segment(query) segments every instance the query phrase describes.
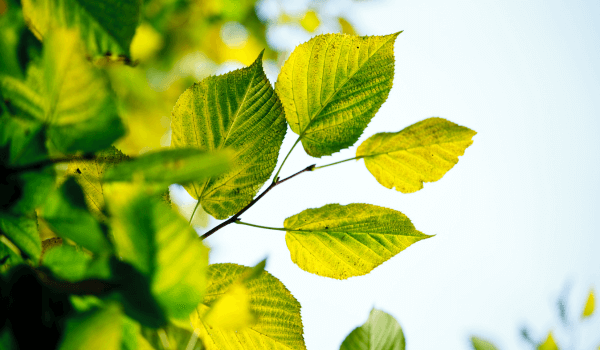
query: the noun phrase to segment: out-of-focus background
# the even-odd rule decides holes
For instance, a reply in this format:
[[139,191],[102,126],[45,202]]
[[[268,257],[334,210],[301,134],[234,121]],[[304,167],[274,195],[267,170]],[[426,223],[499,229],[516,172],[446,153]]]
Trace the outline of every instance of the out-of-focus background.
[[[121,101],[120,110],[131,133],[116,145],[127,154],[134,155],[170,145],[170,112],[178,96],[195,81],[248,65],[265,49],[264,68],[272,84],[293,47],[318,34],[338,32],[363,35],[382,35],[404,30],[396,41],[395,83],[388,98],[357,144],[376,132],[395,132],[430,116],[438,116],[478,131],[473,144],[453,169],[440,180],[411,195],[382,188],[359,160],[305,174],[273,190],[242,217],[247,222],[281,228],[284,219],[303,210],[331,203],[372,203],[404,212],[420,231],[437,236],[414,245],[365,276],[339,281],[308,274],[292,263],[282,233],[232,224],[205,241],[211,248],[211,263],[232,262],[251,266],[268,256],[267,270],[282,281],[301,304],[307,349],[337,349],[350,330],[364,322],[373,306],[392,314],[402,325],[409,349],[470,349],[469,337],[474,334],[493,341],[501,349],[527,349],[533,347],[522,335],[523,328],[534,342],[542,341],[551,330],[561,349],[597,349],[600,343],[600,316],[580,321],[581,311],[591,288],[600,291],[600,1],[533,0],[529,1],[424,0],[420,1],[282,0],[146,0],[142,22],[131,45],[136,67],[107,64],[113,86]],[[284,167],[283,177],[314,163],[325,164],[355,156],[355,147],[322,159],[310,158],[298,146]],[[170,194],[188,218],[195,203],[180,186],[173,185]],[[200,234],[219,223],[202,212],[193,221]],[[289,130],[280,155],[280,163],[297,137]],[[567,325],[559,314],[559,301],[565,311]],[[0,14],[6,11],[7,2],[0,0]]]

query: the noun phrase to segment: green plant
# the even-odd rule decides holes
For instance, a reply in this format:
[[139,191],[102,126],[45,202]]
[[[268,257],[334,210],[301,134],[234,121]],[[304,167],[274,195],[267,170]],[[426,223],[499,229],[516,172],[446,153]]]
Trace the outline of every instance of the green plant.
[[[130,64],[129,48],[142,6],[137,0],[99,2],[84,0],[57,1],[22,0],[28,26],[43,45],[30,44],[23,53],[8,36],[2,37],[3,54],[0,75],[0,156],[2,200],[0,204],[2,314],[7,315],[1,326],[0,347],[30,349],[42,338],[49,348],[158,349],[305,348],[299,303],[279,280],[264,270],[264,261],[253,268],[234,264],[208,264],[208,249],[201,241],[231,223],[284,231],[292,261],[307,272],[338,279],[364,275],[417,241],[432,237],[417,230],[410,220],[400,212],[370,204],[329,205],[300,212],[275,228],[241,221],[241,215],[275,187],[299,175],[348,161],[363,159],[368,170],[384,186],[407,194],[421,189],[424,182],[437,181],[456,164],[476,132],[441,118],[429,118],[394,133],[375,134],[358,146],[355,157],[323,165],[310,165],[284,178],[279,177],[288,157],[300,142],[308,155],[319,158],[353,146],[389,95],[394,75],[394,42],[399,33],[368,37],[340,34],[320,35],[297,47],[283,66],[273,89],[262,68],[262,52],[250,66],[219,76],[212,76],[192,85],[180,96],[172,111],[172,147],[131,158],[111,145],[127,132],[119,116],[118,104],[103,66],[108,55],[115,64]],[[342,345],[343,349],[404,349],[404,334],[394,319],[381,311],[373,310],[366,324],[353,331]],[[174,182],[182,185],[198,202],[188,222],[171,208],[167,187]],[[199,206],[216,219],[227,219],[199,237],[189,224]],[[288,126],[299,136],[276,170],[279,153]],[[59,237],[41,240],[42,228]],[[10,17],[2,17],[2,29],[11,30]],[[265,191],[257,192],[272,177]]]

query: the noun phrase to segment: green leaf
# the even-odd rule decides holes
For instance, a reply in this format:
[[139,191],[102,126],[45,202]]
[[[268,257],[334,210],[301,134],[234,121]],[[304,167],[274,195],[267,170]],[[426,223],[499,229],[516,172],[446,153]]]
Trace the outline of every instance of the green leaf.
[[58,349],[63,350],[98,349],[113,350],[120,350],[121,342],[123,317],[117,304],[110,304],[103,308],[77,315],[67,320],[65,336]]
[[340,279],[367,274],[375,268],[412,244],[426,238],[432,237],[416,230],[410,220],[400,212],[390,209],[368,204],[350,204],[345,206],[337,204],[329,204],[320,208],[306,210],[288,218],[284,222],[284,227],[287,231],[286,236],[286,242],[291,255],[292,261],[305,271],[322,276]]
[[229,167],[230,159],[228,152],[217,152],[211,153],[205,152],[195,149],[168,149],[146,154],[132,161],[122,163],[116,167],[109,170],[105,175],[103,180],[106,182],[125,181],[132,181],[136,178],[140,178],[147,182],[156,182],[163,183],[168,185],[174,183],[183,184],[211,177],[224,172]]
[[119,150],[112,145],[110,148],[97,152],[94,160],[72,160],[69,164],[65,175],[74,177],[82,188],[87,205],[94,217],[100,220],[104,220],[105,216],[103,212],[105,205],[104,192],[102,180],[106,171],[112,168],[121,162],[130,159]]
[[293,132],[299,135],[306,153],[314,157],[328,155],[353,145],[386,99],[392,87],[394,75],[394,42],[399,33],[382,36],[366,36],[362,37],[343,34],[331,34],[319,35],[296,47],[282,68],[275,86],[276,91],[285,109],[285,116]]
[[190,331],[171,324],[158,330],[154,329],[142,328],[142,341],[139,342],[152,349],[159,350],[165,349],[198,350],[204,350],[205,348],[202,342],[197,335]]
[[149,280],[151,292],[169,318],[183,318],[188,316],[202,300],[206,281],[205,273],[208,262],[208,250],[203,244],[196,233],[184,219],[157,198],[144,193],[137,189],[113,184],[106,190],[109,209],[113,217],[112,226],[112,236],[115,242],[117,253],[125,262],[129,262]]
[[91,257],[82,251],[77,249],[73,246],[66,244],[65,244],[51,248],[44,254],[43,265],[48,267],[57,278],[73,282],[85,279],[87,270]]
[[363,325],[354,329],[346,338],[340,346],[340,350],[405,350],[405,339],[401,328],[397,321],[390,315],[380,310],[372,309],[368,319]]
[[74,32],[57,31],[45,41],[41,67],[29,69],[28,77],[26,82],[7,76],[0,76],[0,92],[19,113],[41,122],[46,126],[49,145],[64,153],[71,153],[76,151],[91,152],[106,148],[126,132],[117,114],[116,105],[106,77],[103,72],[93,66],[84,56]]
[[115,54],[129,56],[131,42],[140,19],[142,0],[105,0],[101,1],[89,0],[22,0],[23,13],[27,23],[32,31],[40,40],[59,27],[75,28],[79,31],[88,51],[93,55]]
[[112,251],[111,244],[105,236],[97,220],[87,210],[82,189],[73,178],[69,178],[59,189],[50,194],[42,210],[41,216],[47,223],[54,233],[61,237],[70,239],[95,254],[103,254]]
[[433,182],[438,180],[458,162],[458,156],[462,156],[466,148],[472,144],[472,138],[476,132],[443,119],[434,117],[426,119],[410,126],[396,133],[382,133],[376,134],[363,142],[357,149],[357,158],[364,158],[366,167],[381,185],[387,188],[396,187],[396,190],[405,193],[415,192],[423,188],[423,182]]
[[224,219],[234,214],[250,202],[264,182],[268,179],[276,165],[279,150],[286,132],[286,126],[283,109],[262,69],[262,53],[251,66],[222,75],[209,77],[187,89],[179,98],[173,110],[171,125],[172,129],[172,147],[193,147],[203,151],[211,152],[227,148],[232,149],[234,154],[233,165],[230,171],[218,176],[184,185],[189,194],[200,201],[205,211],[218,219]]
[[589,294],[582,312],[582,318],[586,318],[591,316],[593,313],[595,309],[595,298],[594,291],[590,290]]
[[472,337],[471,338],[471,342],[474,349],[475,350],[497,350],[497,347],[490,342],[487,341],[483,339],[474,336]]
[[48,152],[45,145],[46,137],[44,128],[40,122],[14,117],[3,116],[0,120],[0,145],[8,145],[8,151],[4,160],[8,164],[13,167],[18,166],[22,166],[42,161],[48,158]]
[[300,311],[300,305],[280,281],[264,270],[258,277],[248,280],[245,285],[249,294],[251,311],[259,318],[255,324],[237,331],[212,327],[203,322],[202,318],[206,313],[232,285],[246,278],[252,274],[252,268],[234,264],[213,264],[208,267],[208,283],[206,295],[196,314],[192,314],[192,324],[208,350],[215,350],[232,348],[241,349],[255,349],[258,343],[261,349],[267,350],[272,349],[306,349],[302,335],[303,329]]
[[26,216],[15,216],[0,212],[0,233],[6,235],[10,240],[14,244],[35,263],[39,260],[41,253],[41,241],[39,235],[37,224],[37,220],[34,218],[29,218]]

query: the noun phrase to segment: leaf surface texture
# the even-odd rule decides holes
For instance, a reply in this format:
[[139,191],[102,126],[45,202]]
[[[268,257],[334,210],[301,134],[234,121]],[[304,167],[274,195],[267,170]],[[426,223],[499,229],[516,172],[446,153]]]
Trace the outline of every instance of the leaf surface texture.
[[390,315],[380,310],[372,309],[368,319],[363,325],[354,329],[346,338],[341,345],[340,350],[405,350],[406,342],[401,328],[397,321]]

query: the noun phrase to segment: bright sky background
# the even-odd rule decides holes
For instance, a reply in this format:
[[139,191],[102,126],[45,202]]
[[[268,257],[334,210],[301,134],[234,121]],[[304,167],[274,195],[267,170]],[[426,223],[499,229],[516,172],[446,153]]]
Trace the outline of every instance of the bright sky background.
[[[568,345],[569,337],[562,332],[554,304],[569,284],[569,316],[578,319],[590,286],[600,291],[600,1],[480,1],[421,0],[417,1],[375,1],[349,5],[346,0],[330,11],[343,11],[362,34],[379,35],[404,30],[395,43],[396,61],[394,86],[387,100],[356,145],[377,132],[395,132],[428,117],[439,116],[479,132],[459,163],[437,183],[429,183],[418,193],[404,194],[380,186],[359,160],[308,173],[276,188],[243,216],[243,221],[282,228],[284,219],[307,208],[319,207],[329,203],[371,203],[404,212],[420,231],[437,236],[413,245],[365,276],[339,281],[308,274],[291,262],[283,232],[262,230],[239,225],[230,225],[205,241],[212,247],[211,263],[232,262],[251,266],[268,256],[267,270],[282,281],[301,304],[305,339],[308,350],[337,349],[349,331],[363,323],[373,305],[393,315],[402,325],[409,349],[470,349],[469,336],[475,334],[493,341],[502,349],[528,349],[518,330],[526,324],[536,339],[543,339],[552,328],[560,345]],[[322,165],[355,156],[356,146],[320,160],[309,157],[298,146],[286,164],[281,176],[287,176],[313,163]],[[578,329],[578,349],[595,349],[600,341],[600,318],[598,314]],[[301,35],[270,33],[270,39],[291,47],[309,39]],[[297,138],[289,129],[280,154],[280,162]]]

